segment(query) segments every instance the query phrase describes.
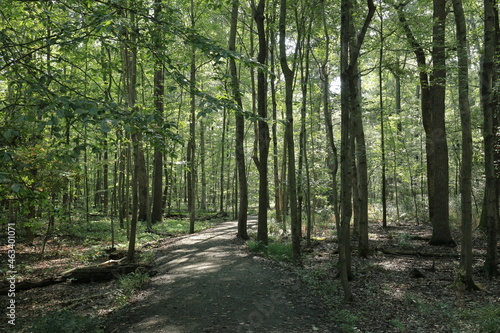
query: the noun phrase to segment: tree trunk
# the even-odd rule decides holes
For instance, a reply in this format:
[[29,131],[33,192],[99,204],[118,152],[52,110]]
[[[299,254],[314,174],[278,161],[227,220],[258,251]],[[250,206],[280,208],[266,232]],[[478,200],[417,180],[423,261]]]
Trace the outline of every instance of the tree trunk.
[[461,0],[453,0],[453,5],[455,17],[458,49],[458,67],[459,89],[459,101],[462,132],[462,163],[460,173],[460,183],[462,230],[461,259],[461,264],[464,276],[463,281],[467,290],[477,289],[472,277],[473,252],[472,235],[472,167],[473,163],[472,158],[472,136],[469,97],[468,78],[469,80],[468,69],[469,64],[468,57],[468,51],[467,34],[465,17]]
[[[268,164],[269,144],[270,140],[269,135],[269,129],[267,121],[267,86],[266,71],[263,69],[259,69],[257,79],[257,107],[259,119],[258,122],[258,152],[259,152],[257,164],[259,173],[259,203],[257,240],[265,244],[268,244],[268,228],[267,214],[269,203],[268,178]],[[257,6],[253,5],[253,14],[257,27],[259,42],[259,50],[257,59],[260,64],[265,65],[267,57],[267,42],[264,21],[265,17],[264,14],[265,0],[260,0]]]
[[339,253],[339,259],[338,264],[340,277],[344,292],[344,299],[347,303],[353,300],[352,290],[349,284],[348,272],[350,263],[347,261],[346,252],[350,250],[350,234],[349,230],[352,214],[352,173],[351,134],[350,86],[349,85],[352,76],[349,66],[349,46],[351,37],[350,32],[350,22],[352,19],[352,11],[350,0],[342,0],[341,7],[341,53],[340,55],[341,85],[341,183],[340,202],[341,200],[341,220],[336,222],[337,226],[337,230]]
[[[126,94],[127,106],[131,112],[136,111],[137,90],[136,86],[137,78],[137,50],[135,41],[136,37],[134,32],[126,31],[124,38],[123,51],[124,73],[124,85]],[[129,233],[129,243],[127,257],[128,261],[133,261],[135,254],[136,233],[138,217],[139,195],[139,190],[138,186],[139,174],[141,170],[140,164],[140,146],[141,136],[138,128],[131,136],[131,140],[133,148],[133,153],[134,167],[132,175],[132,206],[131,210],[132,216]],[[136,24],[134,11],[123,14],[129,15],[133,26]],[[126,213],[128,214],[128,209]]]
[[107,134],[105,133],[104,132],[104,137],[103,144],[104,148],[103,157],[103,214],[107,216],[109,209],[109,159]]
[[[205,160],[206,158],[206,150],[205,133],[206,129],[205,124],[203,119],[200,119],[200,157],[199,159],[201,175],[201,187],[200,210],[207,210],[207,189],[206,168]],[[225,144],[225,138],[223,135],[222,146],[223,148]],[[225,113],[225,109],[223,112]]]
[[[242,107],[241,92],[239,86],[239,82],[236,64],[234,58],[230,58],[229,62],[231,77],[232,92],[235,100],[240,109],[236,111],[235,138],[235,151],[238,180],[238,193],[239,197],[238,216],[238,228],[237,237],[244,239],[248,239],[247,226],[248,202],[248,188],[246,172],[246,167],[244,149],[244,144],[245,128],[243,111]],[[236,42],[239,0],[233,0],[232,4],[231,25],[228,47],[230,51],[236,51]]]
[[[163,213],[163,154],[159,146],[160,142],[157,142],[154,147],[153,176],[153,185],[151,223],[153,224],[161,221]],[[154,100],[155,112],[158,119],[163,119],[164,105],[163,99],[164,93],[164,75],[162,65],[160,61],[155,61],[154,86]],[[155,50],[159,52],[161,48],[161,42],[160,29],[158,29],[158,35],[154,36],[153,39]],[[154,16],[159,19],[162,7],[160,2],[154,4]]]
[[328,148],[327,164],[331,178],[332,194],[330,200],[333,207],[336,224],[340,222],[340,215],[338,197],[337,175],[338,171],[338,155],[333,133],[333,127],[330,106],[330,84],[328,64],[329,62],[330,40],[326,17],[327,15],[324,1],[322,4],[322,15],[323,27],[325,38],[325,51],[326,49],[325,57],[321,65],[320,72],[321,78],[323,85],[322,98],[323,110],[323,114],[325,122],[325,129]]
[[[379,82],[379,97],[380,119],[381,150],[381,191],[382,213],[382,224],[383,228],[387,228],[387,192],[386,187],[387,183],[386,174],[386,164],[385,141],[385,117],[383,95],[383,68],[384,50],[385,46],[384,43],[385,39],[384,35],[383,14],[381,13],[379,18],[380,20],[380,38],[379,61],[379,70],[378,74]],[[395,181],[397,182],[397,178]]]
[[[395,6],[402,26],[416,56],[417,63],[419,67],[419,78],[421,90],[421,106],[422,118],[426,139],[427,177],[429,218],[433,225],[433,235],[430,243],[434,245],[455,245],[450,233],[449,219],[448,160],[448,151],[446,137],[444,113],[444,104],[446,79],[444,33],[446,13],[443,0],[434,0],[434,13],[435,23],[433,29],[433,71],[430,85],[428,74],[425,52],[414,36],[400,5]],[[439,167],[435,164],[439,162]]]
[[[342,214],[338,232],[339,236],[339,265],[340,275],[344,291],[344,297],[347,302],[352,301],[353,296],[348,281],[351,269],[350,254],[350,222],[352,215],[352,181],[353,149],[352,142],[355,142],[350,135],[354,135],[352,125],[352,117],[356,117],[356,111],[353,107],[358,105],[358,76],[357,65],[361,47],[367,30],[375,11],[375,6],[372,0],[368,0],[368,12],[363,25],[357,36],[355,36],[353,16],[353,4],[348,0],[343,0],[341,6],[341,123],[341,194]],[[361,139],[359,131],[356,135]]]
[[[196,139],[196,94],[195,90],[196,86],[196,48],[194,44],[191,48],[190,75],[190,131],[190,138],[187,149],[187,162],[188,166],[187,177],[188,207],[190,219],[190,224],[189,233],[195,233],[195,204],[196,196],[195,198],[196,175],[195,151]],[[195,19],[194,8],[195,10],[194,0],[191,0],[190,12],[191,22],[191,28],[195,30]]]
[[434,14],[432,58],[433,64],[431,80],[432,129],[431,137],[433,149],[433,159],[434,179],[428,180],[433,182],[434,192],[433,202],[434,212],[431,220],[433,227],[432,236],[429,243],[432,245],[446,245],[455,246],[456,244],[452,237],[449,222],[449,177],[448,154],[447,138],[445,124],[445,103],[446,81],[445,27],[446,17],[446,0],[433,0]]
[[[309,66],[310,50],[311,28],[312,22],[310,19],[306,33],[307,33],[307,37],[302,39],[305,43],[300,47],[301,57],[300,65],[301,77],[302,103],[301,108],[300,143],[299,168],[298,176],[299,180],[298,194],[299,193],[298,205],[299,225],[302,225],[302,209],[305,200],[306,218],[307,224],[306,239],[308,248],[311,244],[312,219],[311,204],[311,191],[309,175],[307,139],[306,120],[307,122],[307,107],[309,80],[310,64]],[[301,21],[305,24],[306,20],[303,16]],[[298,13],[295,14],[298,18]]]
[[285,144],[287,148],[288,163],[288,191],[290,208],[291,226],[292,248],[293,257],[294,261],[299,262],[301,254],[300,248],[301,234],[301,226],[297,206],[297,188],[295,164],[295,153],[293,133],[293,87],[294,73],[288,66],[286,55],[286,24],[287,0],[280,0],[280,7],[279,32],[279,55],[282,71],[285,78],[285,101],[286,117],[285,140]]
[[362,112],[360,102],[360,74],[356,65],[356,77],[355,82],[356,86],[350,89],[355,92],[355,96],[350,95],[352,100],[350,101],[355,103],[352,107],[353,117],[353,124],[356,140],[356,145],[355,149],[356,153],[356,164],[358,193],[358,197],[353,200],[358,200],[359,206],[359,231],[358,252],[359,256],[366,257],[368,256],[369,249],[368,232],[368,175],[365,137],[362,120]]
[[481,100],[484,118],[483,132],[484,142],[484,165],[486,180],[483,209],[485,222],[487,231],[487,256],[484,265],[484,269],[486,276],[493,277],[498,275],[497,233],[498,204],[496,198],[496,180],[494,160],[495,127],[494,124],[494,103],[493,92],[496,85],[493,79],[495,70],[495,53],[497,47],[495,21],[496,15],[495,11],[496,1],[492,0],[484,0],[484,16],[485,20],[484,29],[484,50],[482,62],[481,81]]
[[[227,120],[227,113],[225,107],[223,111],[222,128],[221,151],[220,174],[220,178],[219,209],[220,212],[224,211],[224,204],[226,199],[228,200],[224,195],[225,184],[224,183],[225,178],[224,174],[226,166],[225,163],[226,158],[225,156],[226,152],[225,151],[226,132],[227,124],[226,126]],[[231,60],[234,61],[234,59]]]

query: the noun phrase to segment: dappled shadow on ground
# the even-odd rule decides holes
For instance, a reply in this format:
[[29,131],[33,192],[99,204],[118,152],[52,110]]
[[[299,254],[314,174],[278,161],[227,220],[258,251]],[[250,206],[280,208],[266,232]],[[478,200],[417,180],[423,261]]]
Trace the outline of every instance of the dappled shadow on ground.
[[[362,258],[357,255],[357,239],[353,236],[352,268],[354,275],[351,285],[354,296],[354,303],[343,304],[337,266],[330,264],[338,261],[337,241],[330,239],[316,241],[306,255],[304,266],[308,272],[315,272],[317,290],[331,298],[333,317],[341,327],[348,327],[354,332],[424,332],[428,333],[459,332],[498,332],[498,324],[494,331],[483,328],[498,323],[498,311],[500,303],[500,279],[489,280],[482,275],[482,267],[485,257],[485,236],[479,231],[474,232],[474,280],[482,289],[474,292],[468,292],[455,280],[459,271],[460,255],[460,231],[453,228],[453,235],[458,247],[432,246],[428,244],[432,230],[431,225],[398,224],[384,230],[377,222],[371,222],[370,227],[370,245],[372,252],[368,258]],[[333,286],[329,291],[323,286]],[[488,311],[493,314],[488,316]]]
[[280,269],[242,251],[234,238],[236,234],[236,222],[224,222],[215,228],[193,235],[183,237],[163,250],[158,252],[157,266],[158,274],[132,304],[112,314],[107,325],[107,332],[281,332],[285,333],[302,332],[337,332],[333,323],[329,321],[326,309],[319,300],[305,293],[299,280],[288,275]]

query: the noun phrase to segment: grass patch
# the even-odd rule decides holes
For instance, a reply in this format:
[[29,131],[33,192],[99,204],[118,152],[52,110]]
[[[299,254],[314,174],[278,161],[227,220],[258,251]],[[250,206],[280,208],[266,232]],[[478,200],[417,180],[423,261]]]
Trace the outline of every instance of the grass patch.
[[136,291],[138,290],[151,279],[147,272],[139,271],[132,273],[120,276],[117,281],[118,292],[115,299],[119,307],[124,306]]
[[32,325],[31,328],[33,332],[42,333],[65,333],[69,332],[78,333],[100,333],[105,332],[99,328],[99,322],[97,318],[89,316],[81,316],[67,310],[63,310],[61,311],[56,311],[48,313],[36,319]]
[[477,332],[486,333],[495,333],[499,331],[500,325],[500,307],[496,304],[489,304],[485,305],[472,305],[470,309],[465,309],[459,312],[459,320],[465,321],[470,324],[477,329]]
[[346,309],[340,309],[342,310],[333,311],[332,318],[333,321],[338,323],[343,332],[348,332],[352,333],[356,332],[360,332],[358,328],[356,326],[359,320],[359,318],[357,315]]
[[268,246],[259,241],[248,241],[247,244],[249,250],[265,257],[281,262],[291,262],[293,257],[292,252],[292,247],[290,243],[285,243],[273,240],[270,239]]

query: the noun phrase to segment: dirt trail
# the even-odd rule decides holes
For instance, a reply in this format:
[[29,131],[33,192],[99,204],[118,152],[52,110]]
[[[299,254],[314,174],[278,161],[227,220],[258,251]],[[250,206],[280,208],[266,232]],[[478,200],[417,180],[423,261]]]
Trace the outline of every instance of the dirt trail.
[[[277,332],[281,333],[326,332],[340,332],[328,318],[326,307],[316,298],[306,293],[304,287],[294,275],[242,250],[242,244],[235,239],[237,227],[236,222],[223,222],[215,227],[196,234],[185,236],[159,250],[157,254],[157,274],[131,304],[112,314],[107,323],[107,332],[139,332],[143,333],[158,332],[174,333],[243,332]],[[249,226],[255,227],[256,220],[249,220]]]

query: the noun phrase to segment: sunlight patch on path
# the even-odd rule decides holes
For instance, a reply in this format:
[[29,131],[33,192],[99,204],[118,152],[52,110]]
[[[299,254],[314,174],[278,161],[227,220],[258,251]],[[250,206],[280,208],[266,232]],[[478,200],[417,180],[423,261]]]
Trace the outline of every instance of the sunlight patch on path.
[[[179,333],[184,332],[232,332],[261,332],[292,333],[312,332],[312,326],[323,328],[318,332],[337,332],[325,316],[327,312],[323,306],[309,296],[303,297],[298,279],[293,283],[282,283],[294,278],[289,277],[283,278],[282,273],[278,268],[264,264],[263,260],[257,260],[234,242],[237,228],[237,222],[223,222],[214,228],[192,235],[181,238],[158,253],[158,275],[154,277],[146,290],[138,296],[135,302],[116,314],[117,317],[123,312],[123,317],[118,322],[115,332],[142,332],[146,333],[155,332]],[[250,220],[250,227],[254,227],[256,220]]]

